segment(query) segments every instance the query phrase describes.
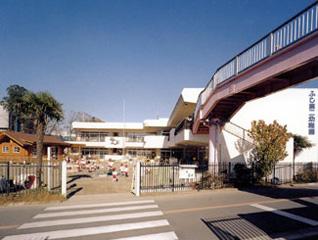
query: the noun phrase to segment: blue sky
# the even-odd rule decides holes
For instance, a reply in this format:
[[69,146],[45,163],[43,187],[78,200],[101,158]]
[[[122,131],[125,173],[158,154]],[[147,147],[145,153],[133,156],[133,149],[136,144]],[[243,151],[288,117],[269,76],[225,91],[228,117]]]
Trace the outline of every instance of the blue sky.
[[[126,121],[141,121],[147,118],[168,117],[183,87],[204,87],[216,68],[307,6],[315,0],[206,0],[191,1],[183,0],[109,0],[105,1],[41,0],[36,1],[30,0],[0,0],[0,97],[5,96],[5,89],[12,84],[19,84],[33,91],[48,90],[63,104],[66,111],[83,111],[108,121],[122,121],[122,98],[126,103]],[[314,82],[311,86],[317,86]]]

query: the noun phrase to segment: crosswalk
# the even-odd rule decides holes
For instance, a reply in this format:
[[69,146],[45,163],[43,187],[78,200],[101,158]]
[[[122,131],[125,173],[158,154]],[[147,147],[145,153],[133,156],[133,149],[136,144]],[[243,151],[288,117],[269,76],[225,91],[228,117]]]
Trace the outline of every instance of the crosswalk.
[[5,236],[2,240],[39,240],[80,238],[81,239],[141,240],[177,240],[178,238],[169,223],[167,219],[164,219],[164,215],[154,200],[140,200],[136,201],[116,202],[109,203],[89,204],[49,207],[42,212],[33,217],[32,221],[25,223],[18,227],[18,234]]

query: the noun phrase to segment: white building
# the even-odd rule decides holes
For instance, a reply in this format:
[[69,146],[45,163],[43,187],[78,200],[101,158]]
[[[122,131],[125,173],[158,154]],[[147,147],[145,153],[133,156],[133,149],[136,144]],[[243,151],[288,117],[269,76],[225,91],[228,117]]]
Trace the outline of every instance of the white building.
[[[282,125],[287,125],[287,130],[291,133],[307,137],[314,145],[312,148],[306,149],[295,158],[295,162],[318,162],[318,136],[316,119],[318,106],[315,102],[318,89],[314,88],[290,88],[272,94],[263,98],[256,99],[246,103],[232,118],[231,122],[245,129],[250,129],[252,120],[263,120],[267,123],[271,123],[275,120]],[[240,142],[240,138],[223,130],[222,132],[220,141],[222,146],[220,151],[221,160],[234,162],[241,161],[247,161],[248,155],[246,150],[250,148],[243,149],[238,146]],[[293,156],[293,139],[290,139],[287,145],[288,156],[285,158],[284,162],[292,162]],[[234,131],[239,132],[236,128]],[[226,125],[224,129],[228,129]]]
[[[203,162],[207,163],[208,134],[192,134],[192,116],[201,88],[187,88],[182,91],[169,117],[137,123],[109,122],[75,122],[71,125],[75,134],[75,140],[68,143],[73,144],[73,152],[89,157],[97,157],[108,160],[130,159],[134,158],[145,159],[160,159],[166,162],[170,159],[177,160],[184,163]],[[289,132],[307,137],[315,146],[305,150],[296,158],[296,162],[305,162],[318,161],[318,138],[315,118],[317,113],[315,101],[318,90],[305,88],[290,88],[246,103],[232,118],[230,123],[226,124],[221,133],[218,146],[218,159],[222,162],[247,162],[250,148],[242,139],[247,137],[247,131],[250,127],[253,120],[265,120],[268,124],[276,120],[282,125],[286,125]],[[288,155],[284,161],[292,161],[293,155],[293,141],[291,138],[287,145]]]
[[8,130],[9,128],[9,114],[0,104],[0,131],[3,130]]
[[[75,136],[75,141],[69,142],[78,148],[77,152],[88,157],[98,157],[102,159],[120,160],[128,157],[133,158],[135,157],[152,159],[160,155],[160,149],[164,147],[165,135],[164,131],[167,129],[167,119],[161,118],[163,119],[150,120],[146,120],[142,123],[122,122],[73,122],[72,126]],[[75,147],[72,152],[76,152]]]
[[129,122],[73,122],[72,127],[75,137],[74,141],[68,141],[73,145],[72,152],[79,155],[108,160],[115,160],[139,158],[140,159],[161,159],[167,161],[172,158],[174,159],[190,161],[201,159],[206,159],[206,149],[208,139],[206,135],[193,135],[191,131],[191,126],[188,117],[192,115],[197,101],[198,96],[202,89],[192,88],[183,90],[169,118],[162,118],[135,123]]

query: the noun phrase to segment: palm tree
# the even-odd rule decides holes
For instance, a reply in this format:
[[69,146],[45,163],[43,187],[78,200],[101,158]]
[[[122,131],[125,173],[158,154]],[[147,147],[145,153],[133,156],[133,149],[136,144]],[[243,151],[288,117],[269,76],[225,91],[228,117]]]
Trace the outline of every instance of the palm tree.
[[37,161],[39,165],[37,173],[37,180],[38,186],[41,186],[42,180],[43,151],[43,146],[45,130],[47,125],[50,121],[60,121],[63,117],[62,104],[57,101],[50,93],[46,92],[39,92],[37,93],[29,92],[23,96],[24,102],[28,103],[27,112],[30,113],[35,122],[37,140],[36,149]]
[[37,173],[37,180],[38,186],[41,186],[42,179],[43,152],[43,148],[44,136],[47,125],[50,121],[60,121],[63,117],[62,104],[57,101],[50,93],[46,92],[42,92],[34,93],[18,85],[12,85],[7,88],[7,96],[3,98],[0,104],[9,112],[19,119],[30,120],[34,123],[36,135],[37,137],[36,150],[38,166]]
[[293,143],[294,148],[293,153],[293,180],[295,177],[295,160],[296,156],[300,154],[304,149],[313,147],[314,145],[309,141],[307,137],[295,134],[293,134],[294,144]]

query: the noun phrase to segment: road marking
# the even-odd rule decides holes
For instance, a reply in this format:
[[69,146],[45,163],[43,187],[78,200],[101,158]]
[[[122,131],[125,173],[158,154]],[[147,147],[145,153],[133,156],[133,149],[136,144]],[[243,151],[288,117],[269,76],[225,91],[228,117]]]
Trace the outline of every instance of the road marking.
[[58,210],[77,209],[88,208],[105,207],[114,206],[131,205],[146,204],[150,203],[154,203],[154,200],[143,200],[141,201],[132,201],[120,202],[112,203],[94,204],[87,204],[77,205],[67,206],[49,207],[44,210],[46,211]]
[[151,204],[153,205],[132,206],[125,207],[109,208],[100,209],[92,210],[72,211],[59,212],[47,213],[39,214],[33,217],[34,219],[43,218],[57,217],[68,216],[83,215],[90,214],[107,213],[114,212],[127,211],[134,210],[149,209],[158,208],[158,205]]
[[257,204],[276,203],[282,202],[291,201],[295,200],[300,199],[306,200],[308,198],[294,198],[288,199],[284,198],[282,199],[268,200],[258,201],[254,201],[242,203],[226,204],[214,206],[199,207],[193,208],[184,208],[172,210],[168,210],[164,211],[164,214],[176,214],[180,213],[193,212],[209,210],[215,209],[228,208],[234,208],[238,207],[249,206],[253,204]]
[[65,219],[53,220],[37,222],[26,223],[20,226],[18,229],[37,228],[42,227],[46,227],[62,225],[78,224],[85,223],[97,222],[110,221],[116,220],[131,219],[146,217],[162,216],[163,215],[162,211],[151,211],[149,212],[141,212],[125,214],[113,215],[99,216],[95,217],[77,218]]
[[258,204],[253,204],[250,206],[257,208],[267,211],[275,213],[275,214],[283,216],[294,220],[308,224],[312,226],[318,226],[318,221],[317,221],[300,216],[286,212],[273,208]]
[[178,238],[175,233],[176,232],[164,232],[166,233],[153,234],[137,236],[132,237],[122,238],[112,239],[115,240],[155,240],[178,240]]
[[15,225],[6,225],[0,226],[0,230],[3,229],[7,229],[16,228],[20,225],[13,224]]
[[101,226],[97,227],[81,228],[54,231],[42,232],[26,234],[14,235],[4,237],[2,240],[21,240],[48,239],[54,239],[76,237],[108,233],[123,231],[142,229],[158,227],[167,226],[170,224],[167,220],[156,220],[154,221],[148,221],[132,223],[119,224],[115,225]]
[[179,209],[171,210],[164,211],[164,214],[172,214],[190,212],[203,211],[207,210],[225,208],[233,208],[237,207],[248,206],[252,204],[259,203],[271,203],[282,202],[292,200],[290,199],[281,199],[277,200],[270,200],[260,201],[254,202],[256,201],[242,203],[230,204],[226,204],[222,205],[201,207],[191,208],[183,208]]
[[[303,198],[300,198],[300,200],[302,200],[312,204],[318,205],[318,201],[317,203],[318,198],[316,197],[307,197]],[[306,206],[307,205],[303,204],[302,205]],[[298,203],[300,204],[302,203]]]

